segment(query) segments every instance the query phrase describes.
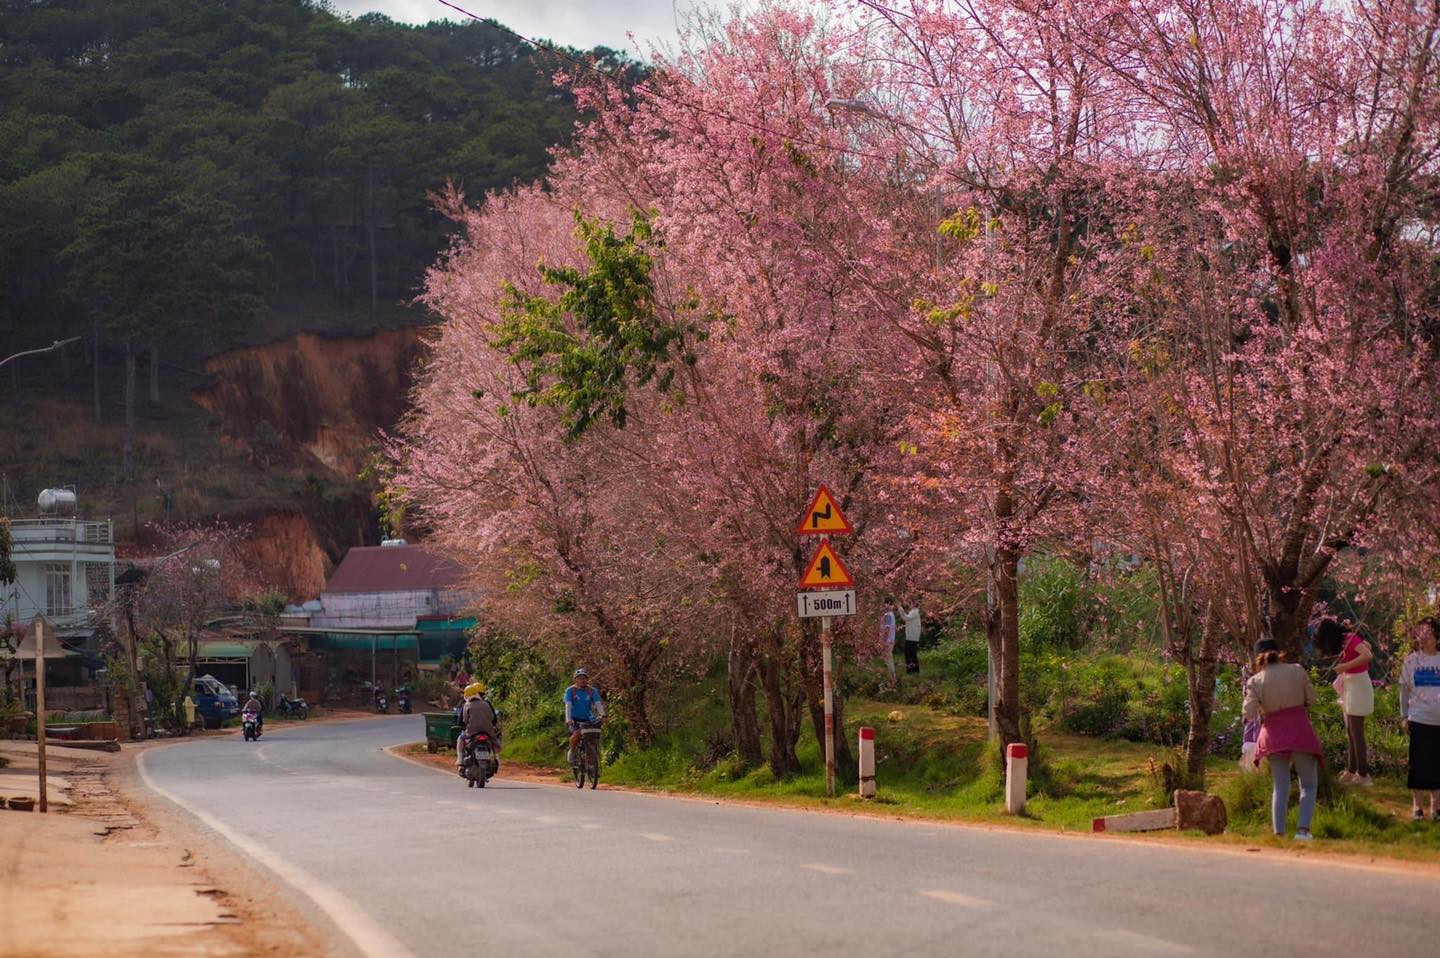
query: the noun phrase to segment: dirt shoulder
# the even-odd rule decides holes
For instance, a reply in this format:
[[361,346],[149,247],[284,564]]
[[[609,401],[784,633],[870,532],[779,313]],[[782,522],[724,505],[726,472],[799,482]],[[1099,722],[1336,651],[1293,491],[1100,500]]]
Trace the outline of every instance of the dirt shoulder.
[[[65,798],[47,813],[0,810],[0,955],[4,958],[91,958],[98,953],[114,958],[342,955],[344,943],[290,903],[294,894],[245,864],[225,842],[206,834],[145,790],[132,769],[136,753],[153,745],[139,745],[111,754],[60,748],[47,749],[49,773],[55,780],[48,794]],[[9,760],[6,776],[35,774],[35,744],[0,741],[0,754]]]

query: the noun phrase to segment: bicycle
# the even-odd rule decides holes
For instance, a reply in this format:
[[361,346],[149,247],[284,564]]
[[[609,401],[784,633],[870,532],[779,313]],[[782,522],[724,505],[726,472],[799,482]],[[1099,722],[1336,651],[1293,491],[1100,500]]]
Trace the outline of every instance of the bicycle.
[[601,732],[601,723],[597,721],[578,722],[581,738],[575,752],[575,761],[572,766],[577,789],[582,789],[588,776],[592,790],[598,785],[600,766],[599,743]]

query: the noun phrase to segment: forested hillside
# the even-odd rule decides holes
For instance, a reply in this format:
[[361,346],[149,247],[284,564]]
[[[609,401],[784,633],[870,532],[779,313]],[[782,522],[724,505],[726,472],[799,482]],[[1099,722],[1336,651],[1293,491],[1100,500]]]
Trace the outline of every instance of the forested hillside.
[[0,338],[18,349],[77,334],[100,347],[88,404],[96,420],[106,418],[105,376],[111,366],[123,367],[123,406],[130,408],[148,373],[152,395],[171,362],[193,368],[218,349],[315,328],[341,332],[420,318],[395,313],[414,296],[422,273],[445,241],[446,223],[431,211],[428,194],[454,178],[473,194],[544,175],[550,147],[566,138],[575,123],[575,110],[532,49],[490,23],[401,25],[375,15],[348,21],[304,0],[52,0],[0,0]]

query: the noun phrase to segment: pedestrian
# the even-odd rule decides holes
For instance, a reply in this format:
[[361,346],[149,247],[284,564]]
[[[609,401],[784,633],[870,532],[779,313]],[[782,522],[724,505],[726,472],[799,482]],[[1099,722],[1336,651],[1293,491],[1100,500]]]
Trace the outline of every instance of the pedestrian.
[[905,667],[907,673],[919,673],[918,651],[922,627],[921,614],[917,606],[913,605],[904,615],[904,649]]
[[894,650],[897,628],[895,604],[893,597],[886,597],[884,604],[884,611],[881,621],[881,634],[882,650],[891,685],[896,687],[897,679],[894,658]]
[[1299,665],[1287,662],[1274,639],[1263,639],[1255,645],[1255,673],[1246,684],[1243,705],[1244,719],[1260,719],[1262,723],[1255,754],[1255,764],[1268,759],[1273,781],[1272,804],[1272,826],[1276,836],[1285,836],[1290,786],[1290,767],[1294,766],[1300,785],[1299,809],[1295,841],[1309,841],[1317,793],[1319,767],[1323,751],[1308,715],[1308,708],[1315,702],[1315,690],[1305,669]]
[[1316,635],[1316,645],[1325,656],[1337,657],[1335,687],[1340,699],[1347,736],[1347,766],[1338,778],[1343,783],[1367,787],[1374,785],[1370,775],[1365,731],[1366,719],[1374,710],[1373,684],[1369,674],[1369,666],[1373,658],[1373,649],[1358,633],[1350,632],[1332,618],[1320,622]]
[[1436,648],[1440,639],[1440,619],[1431,616],[1416,624],[1412,631],[1416,648],[1406,656],[1402,667],[1400,690],[1400,706],[1402,725],[1410,740],[1407,786],[1412,790],[1412,816],[1416,821],[1425,819],[1421,804],[1422,793],[1429,792],[1429,812],[1432,821],[1440,821],[1440,749],[1440,651]]

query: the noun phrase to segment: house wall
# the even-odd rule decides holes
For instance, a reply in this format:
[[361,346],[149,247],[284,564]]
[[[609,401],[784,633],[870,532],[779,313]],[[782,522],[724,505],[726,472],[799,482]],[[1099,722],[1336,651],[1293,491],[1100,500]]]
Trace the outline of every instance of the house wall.
[[310,625],[319,628],[369,629],[382,628],[412,629],[418,616],[443,613],[441,598],[436,590],[418,590],[363,593],[322,593],[320,599],[323,611],[312,615]]

